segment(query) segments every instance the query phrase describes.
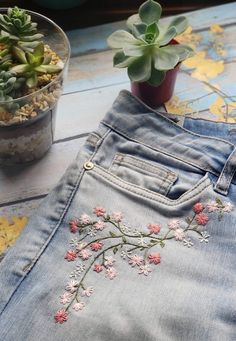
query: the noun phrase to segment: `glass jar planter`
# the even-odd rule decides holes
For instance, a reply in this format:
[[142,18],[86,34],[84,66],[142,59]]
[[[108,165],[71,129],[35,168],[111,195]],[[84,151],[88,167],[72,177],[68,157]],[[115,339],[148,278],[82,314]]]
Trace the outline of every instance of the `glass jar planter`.
[[[50,148],[53,142],[54,137],[56,114],[57,103],[62,91],[63,82],[67,72],[70,53],[70,47],[68,39],[62,29],[49,19],[39,14],[29,11],[26,12],[31,15],[32,21],[38,23],[38,32],[43,33],[43,41],[47,48],[53,51],[54,55],[52,59],[58,58],[58,62],[62,67],[60,73],[52,75],[43,75],[39,77],[40,88],[24,96],[10,101],[0,102],[0,166],[29,162],[41,158]],[[0,13],[7,13],[7,8],[0,9]]]

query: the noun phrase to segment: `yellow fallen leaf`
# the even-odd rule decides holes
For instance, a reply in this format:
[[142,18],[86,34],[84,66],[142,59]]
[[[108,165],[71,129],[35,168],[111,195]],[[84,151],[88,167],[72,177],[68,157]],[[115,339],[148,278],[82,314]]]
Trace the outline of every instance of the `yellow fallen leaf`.
[[224,30],[219,24],[215,23],[213,23],[210,28],[210,31],[213,33],[222,33]]
[[0,216],[0,253],[4,252],[8,247],[14,244],[17,238],[27,223],[28,222],[28,218],[24,216],[20,217],[13,216],[10,222],[6,217]]
[[192,113],[193,111],[193,109],[192,108],[188,106],[187,102],[181,101],[178,96],[173,96],[170,100],[165,103],[164,103],[166,110],[168,113],[172,113],[178,115],[184,115],[187,113]]
[[229,114],[234,110],[236,109],[236,102],[231,102],[227,104],[222,97],[218,96],[216,100],[211,104],[209,108],[210,112],[216,115],[219,122],[224,122],[226,121],[230,123],[234,123],[236,119],[236,117],[234,118],[232,117],[226,118],[227,113]]
[[183,33],[179,35],[175,38],[179,43],[188,45],[194,49],[196,48],[199,43],[202,40],[203,36],[197,33],[193,33],[193,30],[191,26],[189,26]]

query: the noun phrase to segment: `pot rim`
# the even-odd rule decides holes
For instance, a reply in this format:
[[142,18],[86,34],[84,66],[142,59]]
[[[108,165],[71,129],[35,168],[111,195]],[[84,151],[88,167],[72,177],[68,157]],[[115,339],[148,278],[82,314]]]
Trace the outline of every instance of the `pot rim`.
[[[37,17],[37,16],[40,17],[51,24],[56,27],[56,28],[62,35],[65,41],[67,48],[68,52],[64,63],[63,68],[52,81],[43,87],[29,94],[7,101],[0,101],[0,105],[4,104],[17,102],[21,100],[26,100],[26,99],[31,97],[36,94],[38,94],[48,89],[48,88],[59,80],[66,68],[70,59],[71,49],[69,40],[65,33],[60,26],[57,25],[54,21],[43,15],[37,12],[36,12],[22,8],[19,8],[24,10],[31,15],[32,14]],[[9,7],[0,7],[0,13],[8,10]]]

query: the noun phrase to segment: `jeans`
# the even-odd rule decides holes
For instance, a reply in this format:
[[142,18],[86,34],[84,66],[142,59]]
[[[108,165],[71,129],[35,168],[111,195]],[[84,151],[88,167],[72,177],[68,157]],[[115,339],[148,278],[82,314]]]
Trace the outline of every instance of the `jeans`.
[[[236,151],[233,143],[216,137],[218,133],[213,128],[212,137],[201,135],[203,129],[218,126],[212,122],[185,120],[184,126],[192,130],[200,130],[195,133],[150,109],[126,91],[122,91],[96,131],[89,136],[84,146],[59,183],[43,202],[19,238],[15,246],[10,249],[0,264],[0,341],[88,340],[99,341],[121,340],[146,341],[199,341],[236,340],[236,274],[235,270],[236,258],[235,244],[236,232],[236,216],[234,208],[236,201]],[[229,128],[222,124],[221,131]]]

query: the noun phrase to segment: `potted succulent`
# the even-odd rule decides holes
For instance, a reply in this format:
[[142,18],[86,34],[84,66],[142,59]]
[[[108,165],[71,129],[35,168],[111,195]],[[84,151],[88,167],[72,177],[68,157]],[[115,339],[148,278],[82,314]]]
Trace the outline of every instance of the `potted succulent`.
[[42,157],[50,147],[53,141],[55,122],[56,105],[61,94],[63,81],[67,67],[70,51],[69,42],[64,32],[54,23],[49,19],[39,14],[14,7],[15,8],[0,9],[0,165],[6,165],[31,161]]
[[159,21],[162,12],[162,8],[160,4],[153,0],[148,0],[141,5],[137,14],[132,15],[127,21],[127,26],[130,32],[123,30],[114,31],[108,38],[108,45],[115,50],[113,62],[115,67],[128,69],[128,75],[131,81],[131,89],[132,93],[140,98],[150,106],[155,107],[167,101],[172,96],[177,73],[181,61],[189,57],[193,52],[191,48],[182,44],[178,44],[174,38],[186,30],[188,23],[186,17],[182,16],[174,18],[167,27],[161,26]]

